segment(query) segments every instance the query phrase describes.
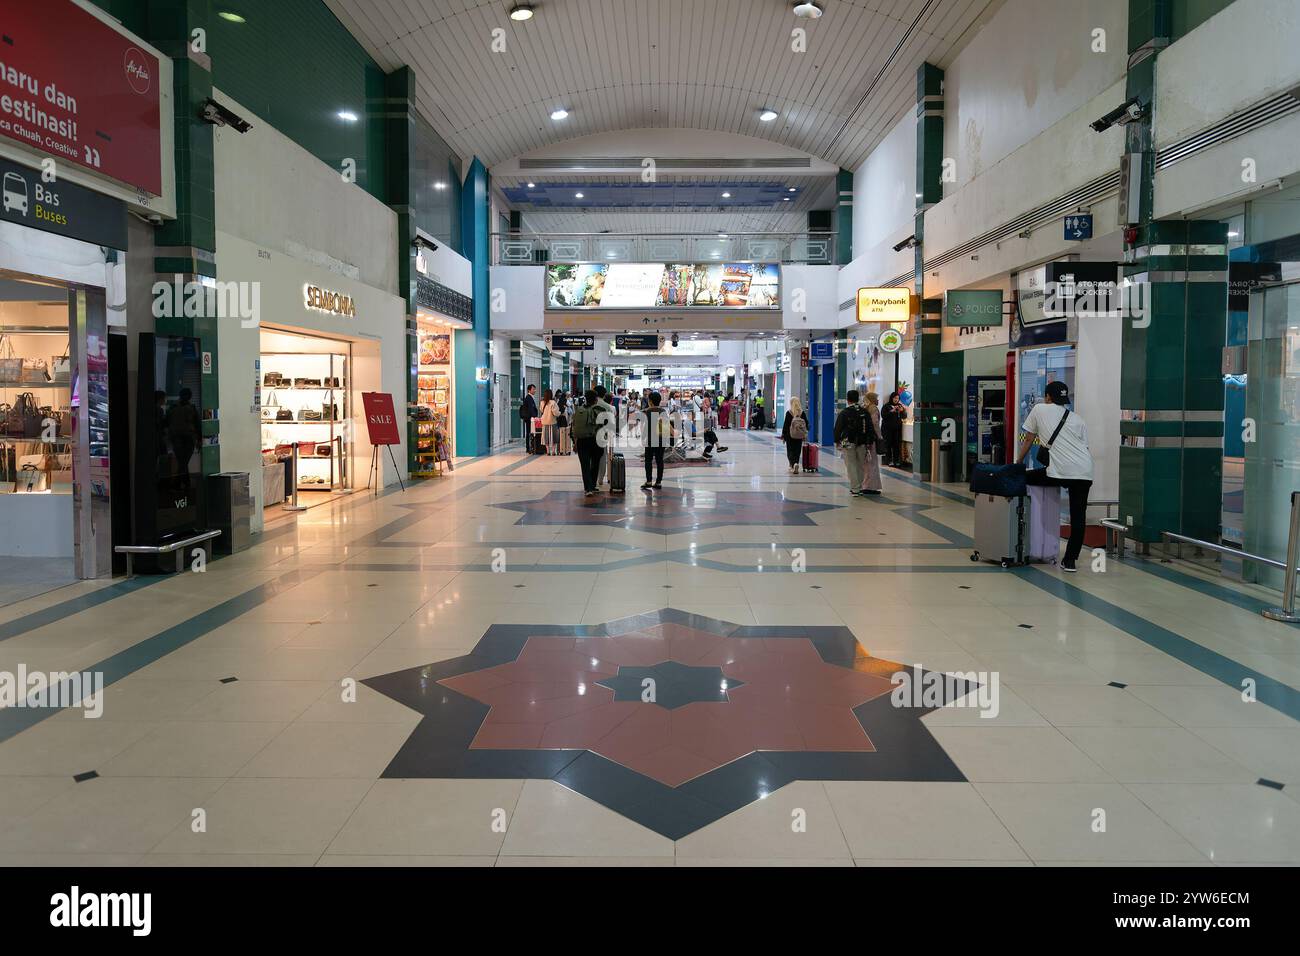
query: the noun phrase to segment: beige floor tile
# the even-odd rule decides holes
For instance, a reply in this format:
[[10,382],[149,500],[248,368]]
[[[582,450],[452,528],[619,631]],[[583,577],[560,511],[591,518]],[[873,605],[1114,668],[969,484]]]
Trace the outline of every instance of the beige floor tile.
[[673,856],[673,842],[552,781],[525,780],[501,853],[505,856],[608,856],[621,857],[644,856]]
[[322,853],[347,821],[374,782],[365,780],[315,779],[273,779],[243,778],[228,781],[205,801],[207,832],[193,833],[188,821],[169,832],[154,849],[166,853],[233,853],[302,855]]
[[1030,858],[1037,863],[1068,860],[1117,862],[1128,861],[1205,861],[1202,854],[1121,784],[997,783],[975,783],[975,788]]
[[969,780],[979,782],[1106,782],[1113,778],[1054,727],[986,726],[950,726],[930,728],[936,739]]
[[311,778],[342,778],[377,779],[407,739],[420,718],[413,713],[406,723],[363,722],[333,723],[301,721],[291,725],[267,744],[237,772],[240,777]]
[[96,769],[105,776],[120,777],[228,777],[233,775],[285,728],[285,723],[262,723],[178,721],[163,725]]
[[803,858],[850,858],[850,851],[822,784],[817,782],[795,782],[773,791],[763,799],[747,805],[677,841],[676,853],[679,860],[690,857],[719,859],[728,857],[788,859]]
[[329,855],[371,855],[497,856],[506,834],[500,829],[514,827],[516,807],[523,784],[519,781],[499,780],[428,780],[378,779],[329,846]]

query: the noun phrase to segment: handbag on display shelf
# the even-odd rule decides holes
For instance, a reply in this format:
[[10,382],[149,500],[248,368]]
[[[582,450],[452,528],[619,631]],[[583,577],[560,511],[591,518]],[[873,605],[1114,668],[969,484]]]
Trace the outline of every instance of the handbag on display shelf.
[[324,458],[328,458],[332,457],[333,451],[333,443],[316,443],[315,453],[316,457]]
[[276,410],[275,419],[277,421],[293,421],[294,418],[292,410],[287,408],[279,408]]
[[283,386],[285,382],[282,374],[278,372],[268,372],[264,374],[263,384],[268,387],[279,386]]
[[23,359],[21,380],[23,383],[40,384],[52,382],[52,378],[46,361],[42,359]]
[[65,348],[64,353],[60,356],[52,356],[51,361],[51,368],[52,378],[54,382],[66,383],[70,381],[70,346]]
[[289,443],[281,443],[276,445],[274,452],[277,461],[282,461],[292,457],[293,449],[293,444]]
[[322,418],[329,421],[338,421],[338,407],[336,403],[324,403],[321,410]]
[[317,443],[313,441],[298,441],[297,446],[299,457],[314,457],[316,453],[316,447]]
[[313,409],[304,408],[299,411],[298,418],[299,421],[320,421],[322,417],[321,412]]
[[22,359],[14,356],[13,344],[6,335],[0,335],[0,382],[16,382],[20,380],[22,373]]
[[300,377],[293,380],[294,387],[303,388],[317,388],[321,386],[321,380],[317,378],[312,378]]
[[17,461],[18,480],[15,484],[15,492],[24,492],[28,493],[48,490],[51,484],[51,468],[50,455],[40,454],[18,456]]
[[25,438],[37,438],[41,435],[43,416],[32,392],[24,392],[20,396],[8,415],[8,423],[7,430],[9,434]]

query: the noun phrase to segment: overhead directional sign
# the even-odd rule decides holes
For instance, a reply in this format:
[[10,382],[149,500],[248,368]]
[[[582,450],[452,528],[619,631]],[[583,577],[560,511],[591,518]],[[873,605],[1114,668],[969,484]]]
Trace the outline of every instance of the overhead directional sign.
[[658,351],[660,347],[660,337],[658,333],[639,333],[635,334],[623,334],[615,336],[615,348],[631,351]]
[[1064,239],[1068,241],[1079,241],[1091,239],[1093,234],[1093,218],[1092,214],[1073,213],[1068,215],[1064,219]]
[[594,348],[594,336],[577,334],[558,334],[551,335],[551,351],[579,351],[590,350]]
[[834,343],[831,341],[816,341],[811,343],[810,358],[814,361],[829,361],[834,359]]

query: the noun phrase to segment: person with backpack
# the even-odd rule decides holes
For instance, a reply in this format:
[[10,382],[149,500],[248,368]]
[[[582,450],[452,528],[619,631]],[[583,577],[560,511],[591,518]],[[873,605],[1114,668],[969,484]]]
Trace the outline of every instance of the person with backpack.
[[799,397],[791,397],[790,407],[786,414],[780,436],[785,443],[790,474],[798,474],[800,470],[800,462],[802,447],[808,436],[809,424]]
[[[669,415],[661,408],[662,395],[652,390],[648,395],[648,405],[643,417],[645,482],[641,485],[642,489],[657,489],[662,487],[665,453],[672,441],[672,428]],[[652,481],[652,466],[657,469]]]
[[1068,492],[1070,519],[1070,535],[1060,567],[1063,572],[1073,573],[1077,571],[1076,563],[1083,546],[1086,528],[1088,496],[1092,485],[1094,465],[1088,442],[1087,426],[1083,419],[1067,407],[1070,399],[1068,384],[1063,381],[1053,381],[1046,386],[1044,403],[1036,404],[1021,425],[1023,436],[1015,461],[1022,461],[1036,441],[1040,446],[1036,455],[1037,463],[1046,467],[1029,468],[1025,476],[1026,484],[1064,487]]
[[600,418],[603,410],[599,404],[594,390],[588,390],[585,394],[585,401],[583,406],[574,410],[571,429],[576,453],[578,457],[584,486],[584,497],[596,496],[599,479],[598,470],[601,461],[602,451],[597,438],[601,425]]
[[837,414],[833,428],[833,439],[845,460],[850,494],[855,497],[861,497],[866,463],[868,444],[874,445],[875,436],[871,429],[871,419],[860,404],[860,393],[854,388],[846,393],[846,407]]

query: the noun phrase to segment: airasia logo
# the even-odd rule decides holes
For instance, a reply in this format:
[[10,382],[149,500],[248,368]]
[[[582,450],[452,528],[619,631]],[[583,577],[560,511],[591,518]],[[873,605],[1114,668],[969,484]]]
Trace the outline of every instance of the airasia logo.
[[151,86],[152,76],[149,69],[148,58],[138,48],[129,47],[124,54],[124,72],[128,83],[136,94],[144,94],[148,92]]

